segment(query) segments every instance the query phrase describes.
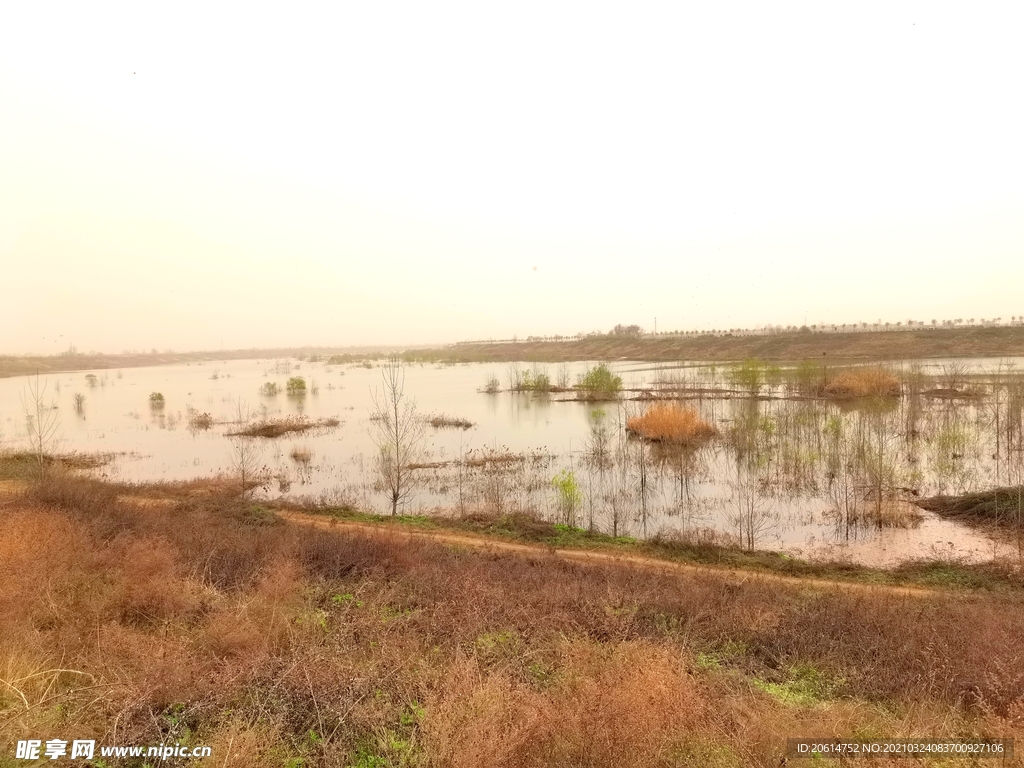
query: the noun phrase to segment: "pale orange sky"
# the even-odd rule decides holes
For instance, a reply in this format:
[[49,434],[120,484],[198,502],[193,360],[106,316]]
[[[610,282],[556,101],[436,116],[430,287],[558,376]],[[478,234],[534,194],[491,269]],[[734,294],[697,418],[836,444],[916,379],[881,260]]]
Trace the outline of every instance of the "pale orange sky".
[[427,343],[473,338],[588,331],[628,322],[658,329],[994,316],[1024,315],[1024,113],[1018,101],[1024,15],[1019,4],[865,3],[843,8],[821,3],[611,4],[545,3],[309,4],[272,11],[246,4],[5,4],[0,10],[0,353],[166,348],[185,349],[313,344]]

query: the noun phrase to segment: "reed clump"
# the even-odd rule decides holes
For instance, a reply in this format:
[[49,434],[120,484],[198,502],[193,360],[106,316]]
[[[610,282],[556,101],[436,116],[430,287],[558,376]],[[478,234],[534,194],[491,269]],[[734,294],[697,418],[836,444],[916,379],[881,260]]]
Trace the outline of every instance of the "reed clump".
[[474,422],[464,418],[440,414],[428,416],[427,421],[434,429],[456,429],[467,430],[475,426]]
[[824,388],[825,396],[842,399],[865,397],[899,397],[902,392],[902,386],[900,380],[891,372],[881,367],[866,367],[842,371],[829,381]]
[[682,406],[676,403],[656,403],[648,408],[643,415],[630,418],[627,422],[627,428],[630,432],[652,441],[680,444],[693,444],[707,440],[718,433],[714,425],[703,419],[695,408]]
[[324,428],[337,427],[341,422],[334,418],[316,421],[312,421],[303,417],[288,417],[281,419],[273,419],[257,422],[237,431],[226,433],[230,437],[238,436],[251,437],[276,438],[291,433],[299,433],[318,428]]

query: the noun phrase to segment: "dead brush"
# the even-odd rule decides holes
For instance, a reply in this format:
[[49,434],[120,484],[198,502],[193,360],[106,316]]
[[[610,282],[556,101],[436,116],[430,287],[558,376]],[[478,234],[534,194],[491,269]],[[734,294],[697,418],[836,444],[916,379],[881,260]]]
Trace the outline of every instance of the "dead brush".
[[881,367],[866,367],[846,370],[841,372],[828,382],[824,390],[826,396],[841,399],[848,399],[864,397],[899,397],[902,392],[902,386],[900,380],[891,372]]
[[680,444],[694,444],[707,440],[717,434],[717,430],[713,425],[702,418],[695,408],[681,406],[676,403],[655,403],[643,415],[627,419],[627,431],[652,441]]

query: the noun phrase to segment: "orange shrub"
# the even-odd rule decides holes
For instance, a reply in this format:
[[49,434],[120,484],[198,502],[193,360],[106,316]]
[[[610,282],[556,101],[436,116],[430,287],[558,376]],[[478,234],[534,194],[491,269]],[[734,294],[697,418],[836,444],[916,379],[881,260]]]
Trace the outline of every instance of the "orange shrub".
[[826,385],[825,392],[827,396],[841,398],[849,398],[873,396],[898,397],[902,391],[900,380],[892,373],[882,368],[874,367],[843,370]]
[[718,433],[714,426],[700,417],[699,413],[693,407],[683,407],[676,403],[655,403],[641,416],[630,418],[627,422],[627,429],[632,432],[650,440],[687,444],[707,439]]

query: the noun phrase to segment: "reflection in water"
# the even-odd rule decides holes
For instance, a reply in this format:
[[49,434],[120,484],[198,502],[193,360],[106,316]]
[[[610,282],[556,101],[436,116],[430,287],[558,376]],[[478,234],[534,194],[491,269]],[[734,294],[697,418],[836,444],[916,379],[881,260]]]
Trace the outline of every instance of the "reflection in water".
[[[831,402],[805,395],[819,389],[814,366],[745,371],[745,384],[725,366],[617,364],[616,371],[633,389],[622,402],[570,403],[571,393],[508,392],[508,380],[573,382],[587,369],[584,364],[498,368],[489,365],[409,366],[406,385],[422,413],[443,413],[475,423],[468,432],[429,428],[410,511],[528,513],[622,536],[680,535],[707,541],[709,536],[754,548],[779,548],[806,556],[824,552],[882,564],[941,551],[979,560],[993,555],[989,539],[910,505],[914,496],[964,492],[1024,481],[1024,376],[997,360],[950,368],[950,360],[902,364],[903,397]],[[369,416],[372,390],[381,380],[378,367],[286,361],[234,361],[211,364],[53,375],[56,406],[77,416],[63,419],[62,450],[117,452],[125,454],[103,472],[123,480],[181,480],[233,471],[232,447],[225,435],[243,421],[288,417],[341,420],[340,426],[259,443],[268,481],[255,494],[297,494],[384,511],[383,497],[374,484]],[[643,413],[650,399],[668,396],[696,409],[720,434],[706,443],[682,446],[642,442],[626,432],[627,419]],[[24,378],[0,380],[0,421],[8,446],[25,445],[27,434],[19,397],[26,383]],[[303,395],[286,395],[287,379],[300,375],[318,384]],[[490,395],[481,390],[497,374],[505,391]],[[580,499],[564,489],[569,476]]]

